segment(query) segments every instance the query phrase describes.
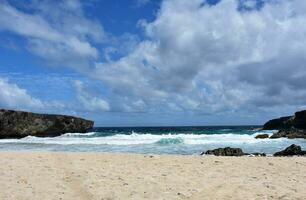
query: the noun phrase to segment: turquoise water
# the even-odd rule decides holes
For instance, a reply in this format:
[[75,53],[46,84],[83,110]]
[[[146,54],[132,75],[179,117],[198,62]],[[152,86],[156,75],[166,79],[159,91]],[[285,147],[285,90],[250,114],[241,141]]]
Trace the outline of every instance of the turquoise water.
[[223,126],[216,126],[214,127],[140,127],[118,128],[96,128],[85,134],[77,133],[68,133],[58,137],[48,138],[28,137],[20,139],[6,139],[0,140],[0,150],[5,151],[15,150],[44,151],[61,151],[94,152],[121,152],[159,154],[181,154],[185,155],[194,154],[199,154],[203,151],[211,149],[230,146],[242,148],[246,153],[257,152],[264,152],[270,154],[283,149],[292,144],[296,144],[301,146],[306,150],[306,140],[302,139],[288,139],[284,138],[278,139],[266,139],[260,140],[253,138],[258,134],[266,133],[271,134],[276,131],[263,131],[257,126],[234,126],[229,127]]

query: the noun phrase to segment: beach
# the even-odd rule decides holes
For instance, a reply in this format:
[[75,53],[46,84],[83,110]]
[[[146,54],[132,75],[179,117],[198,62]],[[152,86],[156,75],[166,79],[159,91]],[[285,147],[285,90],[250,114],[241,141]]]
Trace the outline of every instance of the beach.
[[49,152],[32,152],[20,151],[16,152],[0,152],[0,200],[44,200],[61,200],[90,199],[96,200],[125,199],[233,199],[306,199],[306,157],[223,157],[190,155],[186,156],[172,155],[157,155],[110,153],[89,153]]

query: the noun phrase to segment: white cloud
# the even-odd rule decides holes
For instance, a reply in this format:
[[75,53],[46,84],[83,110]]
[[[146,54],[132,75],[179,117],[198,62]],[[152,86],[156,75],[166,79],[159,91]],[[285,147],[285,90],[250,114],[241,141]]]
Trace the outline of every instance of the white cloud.
[[77,98],[84,107],[84,110],[99,112],[104,111],[109,111],[110,109],[110,107],[107,101],[101,98],[96,97],[94,94],[90,94],[87,89],[81,81],[75,81],[74,84],[76,90],[77,96]]
[[97,59],[99,55],[98,50],[94,47],[90,41],[100,42],[107,38],[102,26],[98,23],[87,19],[83,14],[82,6],[79,1],[75,0],[71,1],[37,1],[33,0],[26,6],[32,9],[31,13],[14,7],[8,3],[2,2],[0,5],[0,30],[6,30],[27,38],[29,44],[28,49],[35,54],[44,58],[53,64],[77,68],[85,68],[89,66],[90,62]]
[[241,1],[241,2],[245,8],[250,9],[255,9],[257,5],[257,0],[243,0],[245,1]]
[[[288,106],[297,107],[303,105],[306,99],[306,89],[302,80],[305,80],[306,27],[304,25],[306,21],[306,3],[298,0],[287,1],[283,0],[275,2],[268,0],[260,10],[238,11],[238,1],[232,0],[223,0],[212,6],[200,0],[164,0],[156,19],[149,23],[142,23],[146,32],[147,39],[139,43],[137,47],[125,56],[118,60],[97,64],[96,69],[91,76],[102,81],[110,86],[115,94],[120,94],[123,103],[125,98],[134,99],[140,99],[147,106],[146,110],[178,110],[204,112],[208,113],[247,110],[264,110],[272,105],[277,109],[281,106]],[[251,1],[244,6],[254,6]]]
[[[81,5],[79,1],[62,1],[56,10],[53,1],[43,2],[38,1],[33,3],[35,13],[27,13],[8,4],[0,4],[0,29],[10,31],[28,38],[30,51],[50,61],[74,68],[94,79],[99,80],[110,90],[106,97],[89,93],[82,82],[76,82],[75,86],[79,100],[87,110],[139,112],[199,112],[203,113],[230,112],[257,112],[295,109],[305,104],[306,98],[305,82],[306,78],[306,25],[306,1],[292,0],[264,1],[262,8],[257,8],[255,1],[222,0],[215,5],[209,5],[205,0],[164,0],[156,17],[152,22],[140,21],[145,33],[145,39],[141,41],[128,35],[125,43],[118,40],[122,47],[109,47],[100,52],[94,45],[107,37],[100,24],[86,18]],[[127,53],[119,59],[115,60],[111,55],[115,52]],[[105,55],[107,62],[98,62],[100,53]],[[239,2],[244,4],[247,10],[238,10]],[[95,62],[95,67],[84,70],[89,64]]]
[[0,79],[0,106],[6,108],[40,108],[44,107],[44,106],[43,102],[38,99],[31,96],[28,93],[25,89],[20,88],[15,84],[9,83],[7,79],[1,78]]
[[[12,79],[0,77],[0,108],[12,109],[21,110],[27,110],[36,112],[59,113],[65,113],[70,114],[64,109],[70,106],[62,102],[54,100],[52,101],[45,101],[31,95],[28,90],[27,90],[12,82]],[[77,110],[76,108],[73,109]]]

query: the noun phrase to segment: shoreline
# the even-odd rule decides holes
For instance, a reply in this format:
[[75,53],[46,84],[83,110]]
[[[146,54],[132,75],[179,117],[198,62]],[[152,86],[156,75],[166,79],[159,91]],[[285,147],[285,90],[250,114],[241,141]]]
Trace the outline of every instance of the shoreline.
[[0,151],[0,182],[1,186],[0,193],[0,199],[85,199],[196,199],[306,199],[306,157],[226,157],[191,155],[164,155],[121,153],[89,152],[54,152],[22,151]]
[[[218,156],[210,154],[203,154],[202,156],[200,151],[198,154],[184,154],[166,153],[162,154],[148,153],[143,153],[123,152],[117,152],[97,151],[57,151],[49,150],[51,151],[45,150],[0,150],[0,155],[3,153],[10,153],[15,154],[13,153],[20,154],[18,153],[25,154],[53,154],[95,154],[106,155],[110,154],[115,155],[142,156],[147,157],[145,156],[149,156],[174,157],[218,157],[222,158],[237,157],[235,158],[244,157],[249,157],[253,158],[255,157],[260,158],[262,157],[264,158],[277,157],[272,154],[266,154],[266,156],[260,156],[252,154],[239,156]],[[292,155],[294,156],[281,156],[284,157],[288,158],[297,157],[304,157],[306,160],[306,156],[296,155]]]

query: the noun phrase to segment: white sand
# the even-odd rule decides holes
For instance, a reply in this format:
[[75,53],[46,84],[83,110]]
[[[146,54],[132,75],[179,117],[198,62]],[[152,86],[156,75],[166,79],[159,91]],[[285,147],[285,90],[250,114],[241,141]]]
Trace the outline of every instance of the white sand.
[[152,199],[156,200],[161,199],[242,199],[246,200],[253,199],[261,200],[266,199],[306,199],[306,157],[280,158],[231,157],[197,156],[155,156],[128,154],[84,153],[57,153],[11,152],[0,152],[0,200],[50,200],[54,199],[73,200],[82,199],[91,200],[114,199]]

